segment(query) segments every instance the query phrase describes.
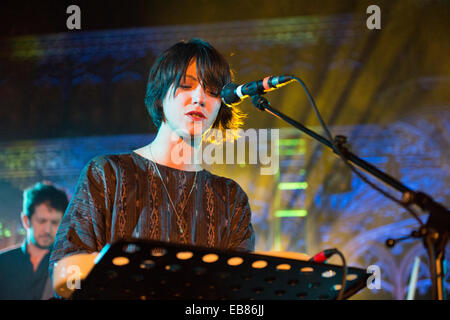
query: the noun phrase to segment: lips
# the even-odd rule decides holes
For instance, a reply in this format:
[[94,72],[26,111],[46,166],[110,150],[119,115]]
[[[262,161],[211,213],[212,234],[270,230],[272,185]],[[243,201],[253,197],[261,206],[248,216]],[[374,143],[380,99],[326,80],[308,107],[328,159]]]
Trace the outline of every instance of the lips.
[[201,121],[207,118],[206,117],[201,111],[195,110],[194,110],[187,112],[185,115],[191,118],[192,120],[197,121]]

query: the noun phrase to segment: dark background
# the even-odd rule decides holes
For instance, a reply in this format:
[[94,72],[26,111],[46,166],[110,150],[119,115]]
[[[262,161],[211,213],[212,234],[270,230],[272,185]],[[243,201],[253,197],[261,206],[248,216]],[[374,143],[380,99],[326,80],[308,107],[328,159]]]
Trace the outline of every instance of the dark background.
[[[308,1],[284,0],[231,0],[227,1],[223,0],[156,0],[102,1],[98,0],[90,1],[35,1],[30,0],[26,1],[2,1],[1,9],[0,33],[5,36],[66,32],[66,10],[69,5],[74,4],[80,6],[82,13],[82,27],[83,31],[153,26],[195,24],[240,20],[261,19],[306,15],[321,15],[356,12],[363,10],[370,4],[386,5],[397,1],[375,0],[346,0],[342,1],[330,0]],[[446,0],[435,0],[429,1],[415,0],[410,4],[424,9],[432,5],[443,5]],[[449,7],[443,6],[447,11]]]

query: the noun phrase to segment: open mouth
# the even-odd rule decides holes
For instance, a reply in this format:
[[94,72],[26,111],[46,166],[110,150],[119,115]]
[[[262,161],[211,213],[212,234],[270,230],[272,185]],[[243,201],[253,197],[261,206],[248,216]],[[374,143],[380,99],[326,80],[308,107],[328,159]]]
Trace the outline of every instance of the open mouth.
[[191,111],[185,114],[194,121],[201,121],[205,119],[206,119],[206,117],[203,113],[196,111]]

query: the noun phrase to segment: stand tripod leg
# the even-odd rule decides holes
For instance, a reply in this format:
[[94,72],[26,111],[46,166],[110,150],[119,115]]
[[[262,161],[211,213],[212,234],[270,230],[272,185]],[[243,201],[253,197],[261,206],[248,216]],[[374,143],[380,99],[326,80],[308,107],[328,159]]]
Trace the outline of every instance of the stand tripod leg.
[[438,257],[436,260],[436,296],[438,300],[446,300],[445,275],[446,273],[444,262],[444,258],[443,260],[442,257]]

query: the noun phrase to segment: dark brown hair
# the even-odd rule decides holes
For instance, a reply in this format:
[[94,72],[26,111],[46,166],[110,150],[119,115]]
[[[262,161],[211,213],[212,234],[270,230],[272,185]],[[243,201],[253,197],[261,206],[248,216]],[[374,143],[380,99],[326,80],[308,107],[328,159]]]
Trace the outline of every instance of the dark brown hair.
[[[174,84],[174,93],[179,86],[181,80],[185,75],[187,69],[192,60],[195,59],[197,66],[197,70],[202,86],[214,92],[220,92],[223,86],[232,81],[232,73],[229,64],[221,54],[210,44],[200,39],[191,39],[190,41],[177,43],[162,53],[157,59],[150,70],[145,99],[145,104],[155,126],[159,129],[161,123],[164,119],[163,108],[162,103],[171,85]],[[242,126],[245,115],[238,107],[228,107],[222,102],[218,115],[211,127],[222,130],[231,129],[237,129]]]
[[44,182],[39,182],[28,188],[23,192],[23,212],[30,220],[34,213],[35,207],[43,203],[47,203],[52,208],[62,212],[63,215],[68,205],[68,199],[67,195],[63,190],[59,189],[52,185]]

